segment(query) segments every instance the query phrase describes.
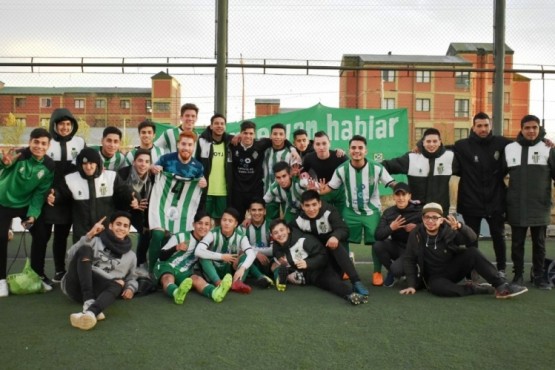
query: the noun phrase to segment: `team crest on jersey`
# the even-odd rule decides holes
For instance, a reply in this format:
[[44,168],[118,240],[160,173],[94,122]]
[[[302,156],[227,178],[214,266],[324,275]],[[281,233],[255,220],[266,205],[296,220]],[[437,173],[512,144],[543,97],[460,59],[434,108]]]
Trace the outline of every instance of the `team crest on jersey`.
[[72,148],[71,152],[72,158],[73,159],[75,159],[78,154],[77,150],[75,149],[77,148]]
[[22,173],[24,172],[24,167],[20,167],[19,172]]
[[318,223],[317,228],[319,233],[321,234],[325,234],[329,232],[330,231],[326,222],[322,220]]
[[499,160],[500,156],[500,152],[499,151],[495,151],[494,155],[494,159],[497,160]]
[[255,151],[252,155],[253,159],[257,159],[258,155],[257,151],[256,153]]
[[293,260],[296,262],[300,261],[305,259],[308,255],[302,246],[305,239],[303,238],[301,239],[300,239],[290,248],[290,252]]
[[106,195],[108,190],[106,184],[104,183],[103,182],[100,186],[100,193],[103,197],[104,196]]
[[41,179],[44,175],[44,170],[40,170],[37,174],[38,179]]
[[444,169],[443,163],[440,163],[437,168],[437,172],[441,175],[442,173],[443,175]]
[[178,220],[179,216],[179,212],[177,208],[174,206],[172,207],[171,207],[166,211],[166,215],[171,221],[175,221]]
[[532,154],[532,159],[535,164],[538,164],[540,157],[538,153],[539,152],[534,152],[533,156]]

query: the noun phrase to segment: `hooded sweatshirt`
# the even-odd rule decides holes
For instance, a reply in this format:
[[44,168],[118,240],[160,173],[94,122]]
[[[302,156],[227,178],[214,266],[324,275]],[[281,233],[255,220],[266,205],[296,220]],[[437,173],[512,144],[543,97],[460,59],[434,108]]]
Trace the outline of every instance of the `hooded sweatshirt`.
[[417,145],[420,152],[416,153],[409,152],[400,157],[389,160],[384,160],[382,164],[390,174],[403,174],[407,175],[408,182],[412,191],[412,199],[418,200],[423,204],[434,202],[440,203],[446,215],[449,211],[450,206],[449,185],[451,175],[459,169],[453,152],[445,149],[442,143],[436,152],[431,153],[426,150],[421,141]]
[[555,177],[555,149],[547,147],[542,141],[545,136],[545,131],[542,127],[537,138],[531,141],[526,139],[520,132],[515,141],[505,147],[505,158],[506,170],[509,175],[509,182],[507,192],[507,220],[510,225],[523,227],[548,225],[550,222],[552,181]]
[[[52,137],[47,153],[54,161],[55,165],[54,179],[51,187],[56,188],[64,181],[64,176],[75,170],[75,161],[77,156],[86,145],[84,139],[75,135],[78,130],[78,123],[70,111],[64,108],[54,109],[50,121],[49,131]],[[71,208],[69,204],[57,204],[53,207],[45,203],[43,207],[42,215],[46,223],[53,224],[72,224],[72,219]],[[69,135],[65,136],[61,136],[58,132],[56,127],[57,123],[64,120],[70,120],[72,124],[72,129]]]

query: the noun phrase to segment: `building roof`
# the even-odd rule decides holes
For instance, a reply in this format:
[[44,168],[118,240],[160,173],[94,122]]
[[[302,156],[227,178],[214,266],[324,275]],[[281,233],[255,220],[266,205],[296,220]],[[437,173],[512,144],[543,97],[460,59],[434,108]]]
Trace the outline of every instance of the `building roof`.
[[[485,53],[489,54],[493,53],[493,49],[494,45],[493,43],[472,43],[457,42],[453,43],[451,42],[446,55],[454,55],[462,53],[469,53],[478,54],[482,49]],[[506,43],[505,46],[505,54],[514,54],[514,50],[510,48]]]
[[101,87],[4,87],[0,89],[0,95],[53,95],[76,94],[100,94],[121,95],[131,95],[136,94],[140,95],[151,94],[151,88],[123,88],[115,87],[111,88]]
[[343,55],[342,66],[359,66],[371,64],[412,65],[452,65],[467,66],[473,64],[470,62],[457,56],[413,55],[400,55],[390,54],[380,55],[370,54],[354,55]]
[[280,104],[280,99],[272,99],[259,98],[255,99],[255,104]]
[[164,79],[172,79],[174,78],[170,75],[162,71],[160,71],[160,72],[150,78],[154,80],[155,79],[159,80]]

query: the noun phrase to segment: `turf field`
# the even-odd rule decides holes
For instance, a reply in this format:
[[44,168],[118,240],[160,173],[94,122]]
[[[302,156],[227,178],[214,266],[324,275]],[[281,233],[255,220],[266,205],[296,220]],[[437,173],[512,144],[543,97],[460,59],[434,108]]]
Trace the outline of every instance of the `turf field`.
[[[69,314],[80,310],[81,306],[65,297],[57,287],[49,293],[0,299],[0,369],[136,369],[140,368],[275,369],[444,369],[448,368],[465,369],[548,369],[553,367],[553,332],[555,325],[555,291],[539,291],[529,286],[530,292],[511,300],[497,300],[492,296],[477,296],[455,299],[437,298],[422,290],[413,296],[400,296],[397,288],[371,288],[369,304],[353,306],[336,296],[313,287],[291,287],[285,292],[255,289],[246,297],[231,292],[220,305],[190,291],[183,306],[178,306],[160,292],[130,301],[119,301],[105,311],[107,319],[87,333],[69,326]],[[354,245],[358,270],[369,286],[371,269],[369,249]],[[491,242],[481,241],[481,249],[489,256],[493,256]],[[548,242],[548,256],[555,256],[555,241]],[[12,268],[12,272],[22,269],[23,259],[18,259]],[[10,256],[14,255],[17,244],[10,243]],[[52,260],[47,260],[47,271],[52,271]],[[529,241],[527,247],[527,261],[531,260]]]

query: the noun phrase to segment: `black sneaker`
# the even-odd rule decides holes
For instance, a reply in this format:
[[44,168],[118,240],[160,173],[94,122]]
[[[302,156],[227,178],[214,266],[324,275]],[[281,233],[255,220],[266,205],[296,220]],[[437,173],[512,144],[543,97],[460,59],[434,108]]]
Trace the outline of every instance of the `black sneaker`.
[[67,271],[60,271],[56,272],[52,280],[52,282],[56,283],[60,283],[64,276],[65,276],[66,272]]
[[394,274],[390,271],[387,274],[383,284],[384,287],[392,287],[395,285],[396,281]]
[[42,281],[42,286],[44,291],[47,292],[51,291],[53,288],[54,283],[45,275],[44,275],[40,277]]
[[512,282],[512,283],[520,286],[524,286],[523,277],[523,275],[521,274],[515,274],[513,279]]
[[534,286],[539,289],[542,290],[550,290],[552,289],[552,285],[543,277],[534,277]]
[[517,285],[513,283],[512,284],[506,283],[505,283],[500,286],[496,288],[496,298],[499,299],[507,299],[524,293],[528,291],[528,289],[524,286]]
[[469,291],[473,294],[475,295],[486,294],[492,294],[496,291],[495,290],[491,285],[487,284],[481,285],[482,284],[471,283],[467,283],[466,286]]

